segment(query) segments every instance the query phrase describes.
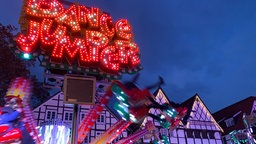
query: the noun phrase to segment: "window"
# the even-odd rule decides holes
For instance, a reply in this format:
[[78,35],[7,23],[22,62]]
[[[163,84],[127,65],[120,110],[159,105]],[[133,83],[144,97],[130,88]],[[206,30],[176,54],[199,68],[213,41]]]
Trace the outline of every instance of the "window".
[[209,131],[209,135],[210,139],[215,139],[214,132],[215,131]]
[[105,123],[105,115],[100,115],[97,120],[98,123]]
[[205,129],[203,132],[202,130],[202,137],[206,139],[208,139],[208,133]]
[[51,111],[49,111],[48,110],[46,119],[50,119],[51,117]]
[[188,139],[189,138],[193,138],[194,137],[193,132],[192,130],[187,129],[186,131]]
[[121,139],[120,134],[119,136],[115,138],[112,142],[112,143],[116,143]]
[[225,122],[227,127],[230,127],[235,125],[234,118],[232,117],[233,118],[226,119]]
[[88,144],[89,143],[89,139],[90,135],[88,134],[84,140],[82,144]]
[[71,112],[65,112],[64,115],[64,120],[67,121],[72,121],[73,113]]
[[57,118],[56,117],[56,111],[53,111],[47,110],[46,115],[46,120],[49,120]]
[[96,133],[96,137],[97,137],[103,133],[98,131]]
[[80,115],[80,121],[82,121],[84,119],[85,115],[86,114],[82,113]]
[[195,130],[194,132],[195,138],[201,138],[200,131],[199,130]]
[[72,120],[72,115],[74,114],[70,113],[69,114],[69,120]]

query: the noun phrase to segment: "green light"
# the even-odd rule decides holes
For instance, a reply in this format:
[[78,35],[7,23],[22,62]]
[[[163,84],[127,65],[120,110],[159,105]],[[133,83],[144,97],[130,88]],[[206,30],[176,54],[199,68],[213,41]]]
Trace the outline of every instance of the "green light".
[[165,144],[169,144],[169,141],[166,135],[162,135],[162,143]]
[[128,109],[122,105],[117,103],[114,103],[114,108],[124,120],[129,121],[130,121],[130,118]]
[[158,142],[155,138],[155,140],[153,140],[153,144],[158,144]]
[[32,55],[31,57],[31,54],[27,53],[23,53],[22,56],[22,58],[27,59],[31,59]]
[[169,128],[171,125],[169,122],[164,119],[165,120],[163,120],[159,118],[160,119],[156,119],[163,128]]

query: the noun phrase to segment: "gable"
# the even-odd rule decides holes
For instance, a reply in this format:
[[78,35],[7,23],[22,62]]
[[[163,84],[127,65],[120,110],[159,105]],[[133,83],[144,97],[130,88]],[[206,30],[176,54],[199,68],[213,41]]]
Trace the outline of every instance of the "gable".
[[[223,130],[215,120],[214,118],[202,101],[198,95],[197,94],[189,100],[191,102],[182,103],[181,106],[184,107],[190,108],[192,111],[189,113],[188,114],[190,118],[189,117],[189,122],[185,124],[185,127],[192,129],[197,129],[212,130],[219,131],[223,132]],[[161,88],[155,93],[155,98],[157,102],[161,104],[166,103],[171,103],[171,105],[175,104],[175,103],[170,101],[165,94]],[[157,114],[161,113],[160,112],[159,110],[154,109],[150,109],[150,113]],[[256,102],[255,104],[255,109],[256,107]],[[182,123],[180,122],[180,124],[184,124]]]
[[[155,98],[156,102],[158,102],[160,104],[169,103],[169,101],[162,90],[160,89],[159,89],[157,94],[156,92]],[[161,111],[159,109],[151,108],[150,111],[150,113],[157,115],[157,114],[161,114]]]
[[[163,105],[161,104],[167,103],[173,107],[174,108],[183,107],[182,105],[169,100],[165,93],[162,89],[163,88],[158,88],[153,94],[155,97],[155,101],[160,104]],[[156,125],[155,126],[161,127],[158,121],[152,118],[153,117],[148,117],[146,118],[145,118],[142,124],[144,126],[147,121],[154,121],[152,122]],[[152,108],[149,111],[149,113],[156,115],[158,115],[162,114],[162,111],[160,109]],[[183,124],[182,120],[181,120],[178,127],[184,126],[183,125]],[[162,128],[160,129],[164,129],[166,128]]]
[[195,98],[194,102],[192,106],[192,110],[190,114],[189,113],[190,117],[188,124],[187,122],[186,127],[192,129],[210,130],[219,131],[223,132],[223,130],[215,120],[207,108],[204,104],[199,97],[200,96],[195,96]]
[[[39,111],[39,109],[46,105],[58,105],[59,103],[58,99],[59,99],[63,98],[63,94],[60,90],[60,92],[58,92],[51,97],[51,98],[44,102],[40,105],[34,109],[32,110],[35,111]],[[64,102],[60,103],[63,104],[63,103]]]
[[[55,110],[57,114],[56,117],[58,119],[62,119],[66,116],[62,116],[66,113],[64,112],[73,112],[73,104],[67,104],[63,102],[64,95],[61,91],[57,93],[48,100],[33,110],[35,117],[35,118],[39,120],[39,122],[38,124],[44,120],[45,120],[45,117],[42,117],[42,114],[41,115],[41,117],[38,117],[38,113],[46,113],[46,111],[50,109],[51,110]],[[90,109],[91,109],[93,105],[80,105],[80,115],[82,114],[83,116],[80,117],[86,116],[85,115]],[[118,121],[118,119],[116,115],[115,115],[106,105],[101,113],[108,113],[107,115],[111,116],[112,117],[117,121]]]
[[[197,94],[180,104],[170,101],[161,88],[154,93],[155,99],[158,103],[162,104],[164,103],[168,103],[174,107],[187,107],[189,110],[187,114],[183,119],[185,121],[180,121],[179,125],[174,129],[168,129],[161,127],[159,123],[155,120],[150,117],[145,118],[143,124],[144,126],[147,121],[153,121],[160,135],[166,135],[168,138],[170,143],[187,143],[191,144],[202,143],[216,143],[221,144],[222,142],[221,138],[221,134],[223,131],[222,129],[215,120],[207,108]],[[155,138],[153,138],[149,136],[144,136],[143,138],[143,142],[151,142],[149,141]],[[157,110],[152,108],[149,112],[155,114],[155,115],[161,112]]]
[[159,89],[157,94],[155,98],[156,98],[156,101],[160,104],[169,103],[169,100],[166,96],[162,89]]

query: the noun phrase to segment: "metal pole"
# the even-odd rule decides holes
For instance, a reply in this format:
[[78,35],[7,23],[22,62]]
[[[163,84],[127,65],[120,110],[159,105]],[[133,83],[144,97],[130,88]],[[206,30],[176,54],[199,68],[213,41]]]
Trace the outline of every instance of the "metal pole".
[[73,111],[72,127],[71,144],[77,144],[78,132],[78,122],[79,124],[78,115],[78,110],[79,110],[78,106],[79,108],[78,104],[74,104]]

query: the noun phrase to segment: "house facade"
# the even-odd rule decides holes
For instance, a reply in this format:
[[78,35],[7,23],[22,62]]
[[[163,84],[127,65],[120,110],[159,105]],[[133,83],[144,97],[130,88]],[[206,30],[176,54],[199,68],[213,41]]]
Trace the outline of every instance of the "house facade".
[[[162,128],[158,122],[149,117],[145,119],[141,126],[137,127],[132,125],[117,138],[114,141],[114,142],[128,135],[133,133],[145,124],[149,120],[153,122],[157,128],[157,132],[161,135],[166,135],[170,143],[175,144],[223,144],[221,135],[223,130],[220,126],[215,120],[201,99],[198,94],[197,94],[180,104],[179,105],[183,107],[187,107],[189,110],[188,114],[187,114],[176,129],[171,130]],[[72,125],[73,109],[73,105],[63,103],[63,96],[64,98],[63,92],[58,92],[47,101],[38,107],[33,110],[37,125],[45,125],[45,122],[48,122],[52,120],[60,121],[64,123],[70,129]],[[86,144],[90,142],[100,134],[105,132],[108,128],[117,123],[120,118],[114,113],[112,108],[106,106],[95,123],[90,132],[85,139],[83,143]],[[154,94],[156,101],[161,104],[165,103],[174,104],[174,102],[170,101],[164,92],[160,87]],[[81,121],[86,115],[90,110],[92,106],[88,105],[79,105],[78,118]],[[150,135],[145,135],[138,143],[150,143],[154,138]],[[101,87],[100,89],[97,89],[95,100],[97,103],[97,98],[104,94],[104,88]],[[152,108],[149,112],[156,115],[160,113],[158,110]],[[97,83],[97,88],[101,86],[105,87],[109,83]]]
[[[45,125],[54,123],[54,124],[58,125],[58,123],[64,123],[66,127],[70,128],[72,127],[73,109],[73,105],[71,104],[67,104],[63,102],[64,94],[60,91],[54,95],[47,101],[43,103],[39,106],[33,110],[34,116],[37,123],[37,125],[45,126]],[[110,127],[116,123],[117,123],[118,119],[111,111],[107,106],[106,106],[99,116],[93,127],[92,127],[90,132],[85,139],[83,143],[86,144],[93,140],[96,137],[102,133],[103,133]],[[78,119],[81,121],[86,115],[90,110],[93,107],[89,105],[79,105],[78,112]],[[97,90],[96,103],[99,96],[104,94],[104,90],[102,90],[102,86],[104,86],[108,84],[106,83],[97,83],[97,88],[100,85],[101,90]],[[114,142],[122,138],[127,136],[127,132],[123,131],[121,135],[112,142]]]
[[[222,144],[221,133],[222,135],[223,130],[215,120],[203,102],[197,94],[196,95],[192,97],[179,105],[185,108],[186,106],[189,110],[187,116],[184,117],[183,121],[180,122],[179,126],[175,129],[171,130],[164,128],[161,127],[159,123],[151,118],[146,118],[144,122],[144,123],[149,120],[153,121],[154,123],[157,127],[160,135],[165,135],[169,138],[169,142],[172,144]],[[160,88],[154,93],[157,103],[158,101],[160,104],[167,103],[171,104],[174,103],[170,101],[161,88]],[[144,143],[149,143],[152,139],[153,138],[146,135],[143,139]],[[159,111],[155,109],[150,109],[150,113],[155,114],[155,115],[159,114]]]
[[223,134],[222,138],[225,144],[241,143],[248,144],[255,144],[256,142],[255,137],[256,131],[255,127],[256,121],[256,96],[251,96],[249,97],[244,99],[224,108],[214,113],[213,115],[216,120],[219,124],[224,130],[224,134]]

